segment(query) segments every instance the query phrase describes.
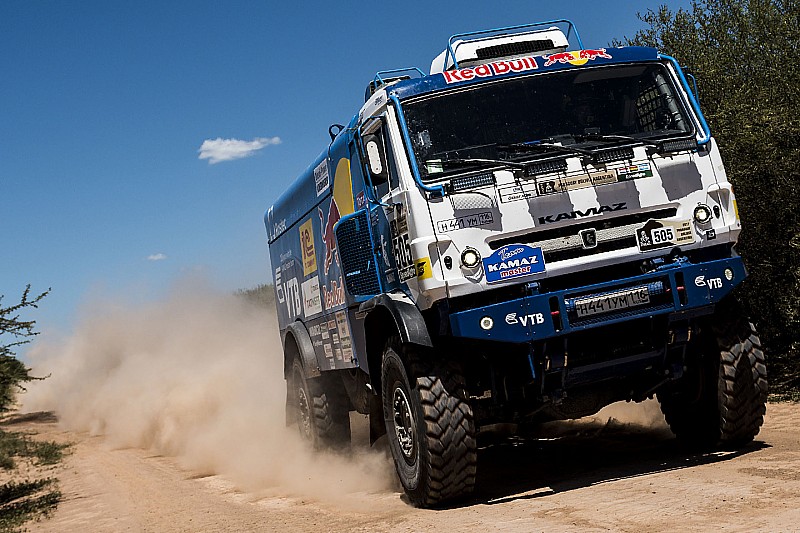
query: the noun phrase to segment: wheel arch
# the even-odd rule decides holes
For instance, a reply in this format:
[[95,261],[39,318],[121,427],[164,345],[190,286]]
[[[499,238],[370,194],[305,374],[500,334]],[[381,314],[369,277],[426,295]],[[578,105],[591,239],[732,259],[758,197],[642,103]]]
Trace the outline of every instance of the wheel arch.
[[381,368],[383,351],[387,340],[394,335],[398,336],[402,343],[429,347],[433,346],[432,340],[423,316],[414,303],[406,295],[386,294],[381,294],[363,303],[358,311],[366,314],[364,321],[365,343],[370,381],[374,391],[379,394],[381,387]]
[[310,336],[307,329],[303,323],[299,321],[295,321],[288,325],[283,335],[284,369],[284,376],[287,380],[291,377],[293,361],[294,357],[299,357],[304,373],[307,378],[318,377],[321,373]]

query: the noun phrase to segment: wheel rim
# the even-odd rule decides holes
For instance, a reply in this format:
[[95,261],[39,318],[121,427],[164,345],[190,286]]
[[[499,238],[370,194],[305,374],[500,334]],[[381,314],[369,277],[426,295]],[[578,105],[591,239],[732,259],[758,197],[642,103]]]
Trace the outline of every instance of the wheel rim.
[[[298,393],[298,424],[302,436],[308,440],[312,440],[311,425],[311,417],[310,408],[307,395],[305,390],[299,381],[297,389]],[[297,379],[300,379],[298,375]]]
[[414,436],[414,430],[415,426],[410,404],[404,390],[400,387],[396,387],[393,396],[393,410],[395,435],[400,449],[406,461],[412,465],[416,450],[416,442]]

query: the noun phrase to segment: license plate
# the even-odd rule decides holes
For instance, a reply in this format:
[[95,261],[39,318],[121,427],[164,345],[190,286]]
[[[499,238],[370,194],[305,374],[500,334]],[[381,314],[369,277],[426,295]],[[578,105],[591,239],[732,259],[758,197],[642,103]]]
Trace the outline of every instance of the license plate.
[[578,299],[575,300],[575,310],[579,318],[626,309],[647,304],[650,302],[649,292],[647,287],[638,287],[631,289],[625,290],[594,297]]

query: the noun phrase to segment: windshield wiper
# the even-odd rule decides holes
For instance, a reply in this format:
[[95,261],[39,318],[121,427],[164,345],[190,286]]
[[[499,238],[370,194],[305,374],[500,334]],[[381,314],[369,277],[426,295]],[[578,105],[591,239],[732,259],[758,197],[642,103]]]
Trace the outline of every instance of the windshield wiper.
[[439,160],[427,160],[424,165],[427,168],[431,166],[475,166],[496,165],[520,169],[526,168],[526,165],[523,164],[505,160],[478,158],[451,158],[453,159]]
[[654,147],[659,151],[662,150],[663,142],[650,139],[633,137],[625,135],[603,134],[575,134],[574,136],[577,141],[583,142],[588,141],[611,142],[633,142],[644,145]]
[[527,142],[508,144],[498,144],[497,148],[502,150],[521,151],[555,151],[574,155],[578,155],[583,158],[594,159],[594,154],[591,150],[577,148],[569,145],[562,145],[544,141],[536,141],[532,142]]

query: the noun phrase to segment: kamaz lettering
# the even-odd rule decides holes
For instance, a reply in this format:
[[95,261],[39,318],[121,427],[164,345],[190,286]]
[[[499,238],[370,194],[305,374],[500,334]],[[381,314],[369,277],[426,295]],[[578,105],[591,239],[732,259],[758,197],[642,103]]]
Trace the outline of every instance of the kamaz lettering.
[[598,215],[608,212],[612,212],[627,209],[627,203],[624,202],[612,204],[611,206],[606,205],[602,205],[598,207],[592,207],[584,211],[578,210],[540,217],[538,219],[539,224],[542,224],[558,222],[564,220],[568,220],[591,216]]
[[[452,36],[425,75],[420,69],[381,71],[368,83],[364,104],[346,122],[328,127],[317,157],[266,213],[286,390],[286,418],[312,448],[350,449],[350,410],[369,416],[370,442],[386,442],[409,502],[421,506],[441,506],[447,499],[466,498],[477,484],[477,438],[498,428],[535,428],[544,422],[589,416],[614,401],[642,401],[655,395],[675,435],[703,447],[745,445],[760,431],[767,391],[766,369],[758,335],[733,299],[732,291],[747,275],[734,247],[741,229],[734,196],[716,143],[677,61],[649,47],[585,48],[572,23],[551,21]],[[334,79],[316,88],[326,92]]]

